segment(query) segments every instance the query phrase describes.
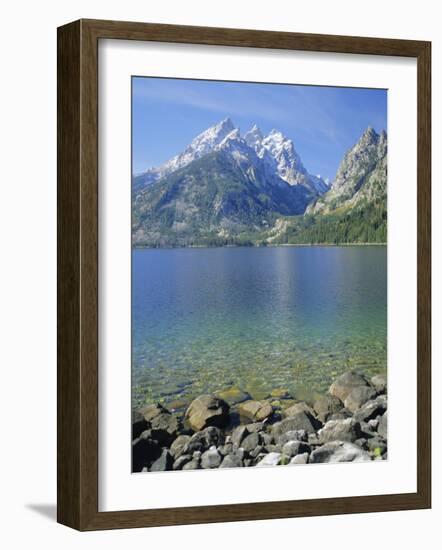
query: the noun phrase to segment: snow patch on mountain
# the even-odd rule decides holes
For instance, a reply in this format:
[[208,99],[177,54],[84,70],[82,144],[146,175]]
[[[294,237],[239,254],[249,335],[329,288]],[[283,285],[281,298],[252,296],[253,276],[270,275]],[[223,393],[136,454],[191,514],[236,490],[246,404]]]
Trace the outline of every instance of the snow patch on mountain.
[[293,141],[285,136],[279,131],[274,128],[268,135],[264,136],[256,124],[242,137],[239,129],[235,127],[230,118],[226,118],[198,135],[183,152],[177,155],[159,167],[149,169],[145,173],[138,177],[137,191],[174,172],[188,165],[192,162],[216,150],[220,150],[230,155],[240,168],[249,172],[259,171],[268,182],[280,186],[287,184],[291,186],[302,185],[315,195],[319,195],[326,192],[329,188],[322,178],[308,173],[295,149]]
[[165,163],[158,167],[149,169],[145,172],[146,180],[146,186],[177,170],[186,166],[195,160],[209,153],[225,139],[235,128],[230,118],[226,118],[204,131],[192,140],[188,147],[181,153],[175,156]]

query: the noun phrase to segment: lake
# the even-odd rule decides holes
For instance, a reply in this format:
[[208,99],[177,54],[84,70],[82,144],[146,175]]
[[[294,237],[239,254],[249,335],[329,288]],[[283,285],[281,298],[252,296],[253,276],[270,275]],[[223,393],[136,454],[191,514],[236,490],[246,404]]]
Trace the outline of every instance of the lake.
[[326,390],[337,375],[352,368],[369,375],[385,371],[387,359],[387,248],[383,246],[307,247],[147,249],[134,249],[132,255],[132,402],[135,408],[145,402],[187,402],[195,396],[234,385],[250,393],[255,399],[264,399],[274,388],[285,388],[296,399],[311,399]]

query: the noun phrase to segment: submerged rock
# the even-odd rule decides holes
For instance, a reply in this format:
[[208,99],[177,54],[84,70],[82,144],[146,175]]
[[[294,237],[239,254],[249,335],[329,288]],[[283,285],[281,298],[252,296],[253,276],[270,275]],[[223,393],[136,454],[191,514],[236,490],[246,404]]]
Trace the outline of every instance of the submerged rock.
[[285,388],[275,388],[270,392],[270,396],[277,399],[286,399],[290,398],[290,394],[288,390]]
[[217,398],[221,399],[226,402],[230,406],[238,404],[251,399],[251,395],[243,391],[237,387],[233,386],[232,387],[216,392],[215,395]]

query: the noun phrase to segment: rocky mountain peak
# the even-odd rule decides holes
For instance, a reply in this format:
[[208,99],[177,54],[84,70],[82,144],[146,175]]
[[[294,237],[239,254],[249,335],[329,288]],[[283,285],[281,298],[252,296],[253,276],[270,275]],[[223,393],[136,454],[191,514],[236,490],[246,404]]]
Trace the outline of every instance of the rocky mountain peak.
[[204,154],[218,145],[226,138],[228,134],[235,130],[235,127],[230,118],[226,118],[210,127],[197,136],[191,143],[188,149],[200,152],[202,154]]
[[178,170],[185,167],[194,161],[212,152],[221,150],[232,158],[242,169],[246,169],[246,162],[250,164],[249,168],[260,171],[268,182],[279,186],[288,184],[292,186],[303,185],[309,193],[320,194],[326,191],[327,187],[321,178],[309,174],[302,163],[300,157],[296,151],[292,140],[288,138],[279,130],[273,129],[264,137],[256,123],[242,138],[239,129],[235,127],[231,119],[227,117],[207,129],[194,138],[184,151],[157,168],[152,168],[137,178],[133,189],[136,194],[145,187]]
[[229,132],[219,145],[221,147],[229,141],[242,139],[241,136],[240,131],[238,128],[234,128],[231,132]]
[[256,150],[256,149],[260,147],[263,139],[263,135],[261,131],[257,125],[256,124],[244,135],[244,139],[248,145]]
[[[383,130],[379,135],[370,125],[363,133],[355,145],[348,150],[340,164],[330,190],[314,203],[308,207],[307,213],[329,212],[338,208],[366,199],[369,192],[371,199],[375,196],[381,196],[385,192],[387,145],[387,134]],[[380,182],[380,186],[376,186],[376,182]]]

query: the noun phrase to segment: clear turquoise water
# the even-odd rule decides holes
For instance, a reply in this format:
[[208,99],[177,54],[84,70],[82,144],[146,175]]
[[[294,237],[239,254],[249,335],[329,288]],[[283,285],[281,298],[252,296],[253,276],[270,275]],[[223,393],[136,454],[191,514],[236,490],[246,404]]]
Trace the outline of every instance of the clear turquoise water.
[[132,264],[132,394],[134,407],[144,402],[181,400],[186,401],[203,392],[211,392],[233,385],[250,392],[255,398],[263,398],[274,388],[286,388],[294,398],[310,399],[327,389],[333,378],[351,367],[371,375],[386,370],[387,314],[387,248],[382,246],[348,246],[342,247],[218,248],[198,249],[156,249],[134,250]]

